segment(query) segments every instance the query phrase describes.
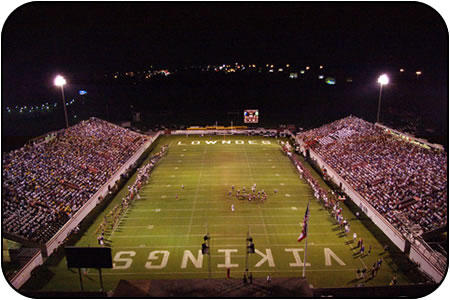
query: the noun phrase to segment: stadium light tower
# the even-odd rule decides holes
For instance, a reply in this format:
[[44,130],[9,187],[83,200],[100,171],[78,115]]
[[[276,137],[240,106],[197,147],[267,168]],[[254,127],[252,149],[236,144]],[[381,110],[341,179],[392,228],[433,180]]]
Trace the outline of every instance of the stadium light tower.
[[62,99],[64,111],[66,127],[66,128],[70,127],[68,125],[68,121],[66,105],[65,101],[64,92],[64,86],[66,83],[66,81],[64,77],[60,75],[57,75],[54,80],[54,84],[55,86],[59,86],[61,89]]
[[386,74],[382,74],[378,79],[378,83],[380,84],[380,89],[378,105],[377,118],[377,123],[379,123],[379,119],[381,106],[381,101],[382,89],[383,85],[385,85],[389,83],[389,78]]

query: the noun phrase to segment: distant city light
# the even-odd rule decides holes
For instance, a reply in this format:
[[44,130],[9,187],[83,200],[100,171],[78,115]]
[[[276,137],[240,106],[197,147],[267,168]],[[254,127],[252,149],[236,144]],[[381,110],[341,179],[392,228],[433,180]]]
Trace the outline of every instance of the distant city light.
[[298,73],[290,73],[289,78],[294,79],[298,78]]
[[401,67],[400,72],[404,72],[404,69],[402,68]]
[[329,77],[328,76],[325,80],[326,84],[331,85],[335,85],[336,83],[336,82],[335,78]]
[[320,64],[319,69],[323,69],[323,65],[321,65]]
[[416,74],[417,76],[422,75],[422,71],[418,70],[417,72],[416,70]]
[[318,78],[319,79],[321,80],[324,79],[324,75],[319,75]]
[[301,70],[300,73],[303,74],[305,73],[305,70]]
[[310,66],[306,66],[306,68],[304,69],[309,70],[310,68]]
[[378,79],[378,83],[381,85],[385,85],[389,83],[389,78],[386,74],[382,74]]
[[291,66],[288,64],[286,64],[286,68],[289,68]]
[[83,90],[79,90],[79,95],[86,95],[87,93],[87,91]]
[[283,72],[283,68],[279,68],[278,71],[279,72]]

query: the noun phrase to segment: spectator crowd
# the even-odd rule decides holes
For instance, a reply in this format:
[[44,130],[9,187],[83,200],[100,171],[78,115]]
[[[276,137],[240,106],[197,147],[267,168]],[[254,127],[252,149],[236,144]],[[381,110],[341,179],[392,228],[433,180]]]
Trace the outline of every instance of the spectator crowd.
[[133,156],[146,140],[145,136],[96,118],[91,118],[67,129],[59,131],[54,139],[31,145],[26,145],[20,149],[9,152],[3,156],[2,183],[2,227],[4,232],[37,242],[46,242],[104,185],[121,166]]
[[447,156],[446,152],[420,146],[392,135],[384,129],[356,117],[350,116],[345,118],[299,134],[305,146],[315,152],[380,213],[401,232],[418,234],[439,228],[447,224]]

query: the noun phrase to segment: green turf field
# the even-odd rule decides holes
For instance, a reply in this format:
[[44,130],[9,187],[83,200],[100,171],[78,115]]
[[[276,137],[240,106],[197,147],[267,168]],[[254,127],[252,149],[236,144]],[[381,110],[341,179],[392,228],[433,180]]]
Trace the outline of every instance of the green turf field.
[[[114,289],[120,279],[160,279],[226,277],[226,269],[230,268],[232,277],[241,278],[245,268],[246,258],[245,251],[247,232],[253,237],[257,252],[249,256],[248,266],[254,277],[265,277],[270,273],[272,277],[286,277],[301,276],[305,242],[297,243],[307,203],[311,201],[308,239],[306,277],[313,287],[347,287],[362,283],[366,286],[388,285],[398,267],[388,252],[384,254],[382,244],[344,207],[344,215],[351,223],[351,235],[343,236],[331,216],[316,201],[307,183],[300,178],[287,156],[283,154],[277,140],[272,138],[254,137],[218,136],[198,137],[172,136],[159,139],[154,151],[159,150],[162,145],[169,144],[169,152],[154,169],[149,184],[143,187],[140,193],[141,198],[133,203],[109,237],[115,268],[103,270],[103,278],[106,291]],[[64,258],[57,265],[49,267],[53,278],[41,289],[66,291],[79,289],[78,273],[74,270],[68,270]],[[249,189],[255,183],[258,190],[263,189],[270,195],[265,203],[254,203],[228,196],[231,186]],[[356,279],[356,270],[366,265],[368,270],[381,255],[384,260],[381,270],[375,278],[369,281]],[[362,258],[353,254],[358,251],[351,249],[356,245],[351,243],[353,231],[365,239],[366,251],[371,244],[371,254]],[[97,246],[97,237],[94,232],[102,218],[103,213],[78,242],[77,246]],[[85,290],[99,290],[98,270],[89,270],[83,281]],[[211,257],[198,255],[207,229],[211,237]],[[104,213],[119,202],[126,192],[126,186],[107,208]],[[400,272],[397,274],[399,284],[407,284],[412,280]],[[230,210],[233,203],[235,211]]]

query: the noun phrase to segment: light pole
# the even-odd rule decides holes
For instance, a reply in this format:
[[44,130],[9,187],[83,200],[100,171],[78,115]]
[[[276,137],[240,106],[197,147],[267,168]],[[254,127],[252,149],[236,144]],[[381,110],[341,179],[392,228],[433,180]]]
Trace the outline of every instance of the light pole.
[[380,89],[378,105],[377,118],[377,123],[379,123],[380,112],[381,106],[381,101],[382,89],[383,85],[385,85],[389,83],[389,78],[386,74],[382,74],[378,79],[378,83],[380,84]]
[[54,80],[54,84],[55,86],[59,86],[61,89],[62,99],[64,111],[66,128],[68,128],[69,127],[68,122],[67,112],[65,100],[64,93],[64,88],[63,88],[66,83],[66,81],[64,77],[60,75],[57,75]]

